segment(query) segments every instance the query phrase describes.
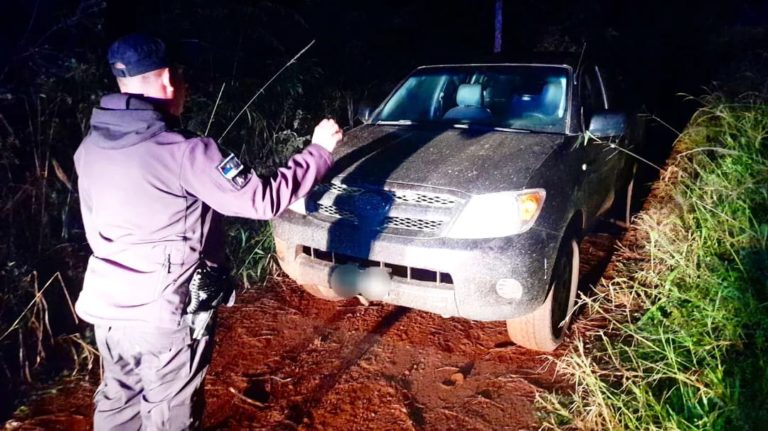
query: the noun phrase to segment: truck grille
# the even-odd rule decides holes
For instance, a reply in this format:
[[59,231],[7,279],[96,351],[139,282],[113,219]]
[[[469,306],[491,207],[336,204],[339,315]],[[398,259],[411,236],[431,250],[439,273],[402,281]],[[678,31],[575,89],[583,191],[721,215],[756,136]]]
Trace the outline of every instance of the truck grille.
[[431,236],[438,235],[448,222],[455,216],[455,212],[463,201],[461,198],[444,193],[384,189],[380,187],[370,187],[346,185],[339,182],[333,182],[318,185],[313,191],[310,198],[315,209],[310,210],[318,215],[357,225],[366,224],[365,204],[361,203],[359,209],[356,202],[363,202],[369,193],[379,195],[392,203],[388,214],[383,214],[376,229],[383,232],[389,230],[404,230],[403,235],[412,234],[418,236]]
[[[385,217],[379,229],[382,230],[390,228],[395,228],[413,230],[427,232],[438,232],[445,222],[439,220],[421,219],[402,217]],[[332,205],[318,204],[318,212],[327,216],[341,219],[354,224],[358,224],[358,218],[353,213],[342,210]]]
[[[415,204],[439,207],[453,207],[459,200],[451,196],[430,193],[384,190],[382,191],[391,196],[395,202],[411,203]],[[324,192],[331,191],[337,194],[359,195],[367,190],[365,189],[332,182],[332,183],[317,185],[317,190]]]
[[401,217],[386,217],[384,223],[384,228],[397,228],[430,232],[438,232],[445,223],[439,220],[420,219]]
[[332,217],[339,218],[346,220],[353,223],[359,222],[356,216],[350,212],[342,210],[332,205],[318,204],[318,212],[325,215]]
[[427,269],[406,266],[371,260],[363,259],[338,253],[330,252],[306,246],[302,246],[302,253],[314,259],[336,264],[340,265],[349,264],[355,264],[362,268],[375,267],[387,268],[392,276],[405,279],[445,285],[453,285],[451,274]]

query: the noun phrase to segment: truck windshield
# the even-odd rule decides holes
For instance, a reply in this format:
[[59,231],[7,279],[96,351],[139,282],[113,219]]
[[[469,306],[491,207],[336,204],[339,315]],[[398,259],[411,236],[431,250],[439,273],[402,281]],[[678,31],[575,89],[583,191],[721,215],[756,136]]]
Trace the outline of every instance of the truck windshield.
[[543,132],[564,133],[568,108],[567,87],[569,68],[556,66],[510,65],[506,66],[450,66],[419,69],[402,84],[380,110],[373,122],[406,124],[421,123],[445,123],[453,125],[477,125],[501,128],[520,129]]

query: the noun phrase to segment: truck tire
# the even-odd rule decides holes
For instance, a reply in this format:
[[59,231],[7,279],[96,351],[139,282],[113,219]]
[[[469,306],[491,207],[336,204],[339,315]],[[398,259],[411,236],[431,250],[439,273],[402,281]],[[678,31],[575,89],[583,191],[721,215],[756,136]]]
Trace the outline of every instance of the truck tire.
[[561,343],[573,310],[578,285],[579,271],[579,248],[576,239],[566,238],[561,243],[552,273],[549,292],[544,303],[531,313],[514,319],[507,320],[507,329],[509,337],[514,343],[532,350],[545,351],[552,351]]

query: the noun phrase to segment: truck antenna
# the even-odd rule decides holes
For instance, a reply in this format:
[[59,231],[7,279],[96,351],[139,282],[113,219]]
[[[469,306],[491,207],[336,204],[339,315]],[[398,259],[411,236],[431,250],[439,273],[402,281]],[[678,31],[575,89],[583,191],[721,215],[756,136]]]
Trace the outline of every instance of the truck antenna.
[[577,75],[580,71],[580,70],[586,49],[587,45],[586,41],[585,41],[582,48],[577,65],[576,71]]
[[295,56],[279,70],[258,90],[235,117],[219,138],[218,141],[222,141],[224,137],[240,117],[256,99],[282,72],[292,64],[314,44],[316,40],[313,40]]

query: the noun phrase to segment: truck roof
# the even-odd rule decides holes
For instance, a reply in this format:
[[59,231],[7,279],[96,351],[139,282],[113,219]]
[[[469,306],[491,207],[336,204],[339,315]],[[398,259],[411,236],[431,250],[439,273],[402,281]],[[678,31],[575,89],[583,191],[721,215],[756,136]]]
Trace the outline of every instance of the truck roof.
[[[575,70],[579,64],[581,54],[577,52],[533,52],[533,53],[513,55],[501,55],[483,56],[476,58],[471,58],[464,62],[454,62],[421,66],[418,68],[456,66],[479,66],[502,65],[528,65],[551,66],[566,66]],[[582,59],[583,63],[587,59]]]

